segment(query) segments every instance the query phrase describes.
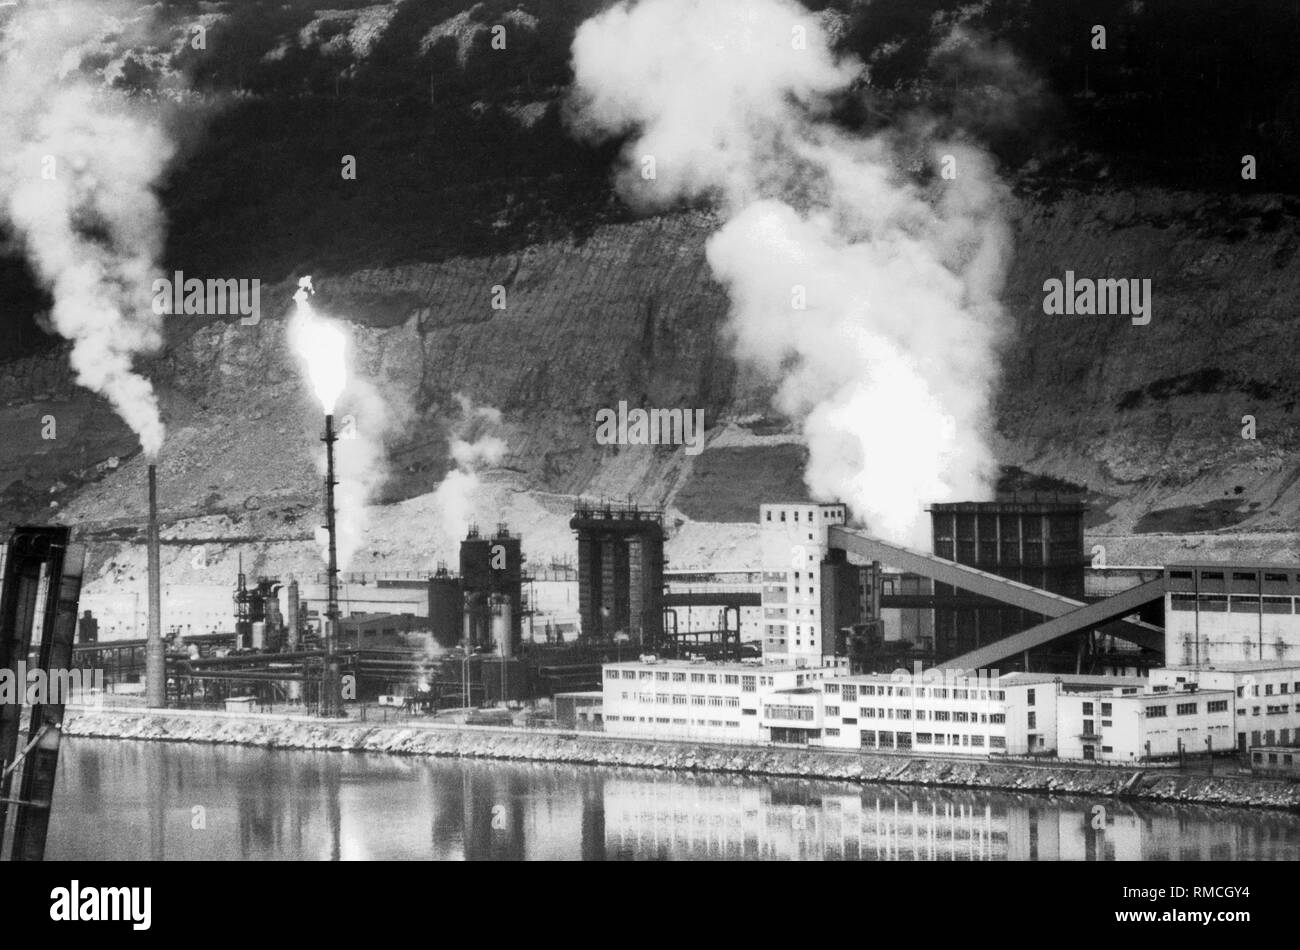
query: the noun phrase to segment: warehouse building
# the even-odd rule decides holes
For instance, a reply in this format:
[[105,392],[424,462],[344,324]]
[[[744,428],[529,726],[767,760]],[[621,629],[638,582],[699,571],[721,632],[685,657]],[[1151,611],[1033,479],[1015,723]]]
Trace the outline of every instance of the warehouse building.
[[1203,667],[1245,662],[1300,663],[1300,617],[1295,604],[1300,594],[1300,570],[1294,565],[1214,565],[1171,565],[1165,568],[1165,649],[1167,666]]

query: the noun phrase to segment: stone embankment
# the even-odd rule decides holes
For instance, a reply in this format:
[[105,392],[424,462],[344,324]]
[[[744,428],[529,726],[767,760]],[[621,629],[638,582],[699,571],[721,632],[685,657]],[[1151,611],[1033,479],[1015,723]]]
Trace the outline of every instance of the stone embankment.
[[338,751],[491,759],[734,774],[1141,799],[1156,801],[1300,810],[1300,783],[1233,775],[1212,776],[1188,774],[1167,769],[1149,770],[873,755],[760,746],[730,746],[617,739],[598,734],[418,723],[404,724],[339,723],[305,717],[187,712],[69,710],[63,729],[66,736],[239,745],[283,750]]

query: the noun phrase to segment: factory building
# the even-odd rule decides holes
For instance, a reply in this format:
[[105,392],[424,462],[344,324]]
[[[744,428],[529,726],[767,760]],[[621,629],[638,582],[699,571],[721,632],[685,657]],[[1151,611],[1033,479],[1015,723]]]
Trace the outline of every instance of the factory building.
[[582,638],[589,641],[611,641],[623,638],[649,652],[658,652],[663,641],[664,535],[662,511],[634,506],[603,506],[578,506],[569,524],[577,533],[578,550],[579,598]]
[[617,736],[744,743],[762,743],[771,738],[760,710],[783,690],[817,686],[846,672],[843,664],[795,667],[753,663],[713,663],[646,659],[632,662],[604,664],[602,678],[604,732]]
[[1234,733],[1229,743],[1244,753],[1249,747],[1264,745],[1300,746],[1300,663],[1289,665],[1277,662],[1256,662],[1225,663],[1212,667],[1173,667],[1151,670],[1150,677],[1151,689],[1163,692],[1177,691],[1192,685],[1203,691],[1225,691],[1233,697]]
[[[1009,501],[931,504],[933,555],[1079,601],[1084,598],[1084,568],[1089,562],[1084,551],[1083,523],[1084,505],[1075,502]],[[935,583],[934,658],[942,662],[1027,629],[1047,619],[1038,614],[1005,605],[984,603],[949,585]],[[1084,633],[1053,647],[1058,654],[1063,649],[1075,654]],[[1067,662],[1068,669],[1074,669],[1074,662]]]
[[[864,570],[841,560],[824,565],[829,555],[828,530],[831,525],[844,526],[848,514],[844,504],[799,504],[765,504],[760,507],[761,550],[762,566],[763,657],[766,662],[818,665],[836,654],[836,630],[860,619],[848,616],[862,603]],[[826,616],[825,610],[834,611],[835,616]]]
[[1203,667],[1245,662],[1300,663],[1300,616],[1296,609],[1296,599],[1300,594],[1300,570],[1294,565],[1214,565],[1170,565],[1165,568],[1165,651],[1167,664],[1189,667]]

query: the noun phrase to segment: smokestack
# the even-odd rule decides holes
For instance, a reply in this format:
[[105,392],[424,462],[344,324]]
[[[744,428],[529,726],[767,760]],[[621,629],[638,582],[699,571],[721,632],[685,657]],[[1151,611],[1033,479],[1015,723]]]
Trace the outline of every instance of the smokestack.
[[166,707],[165,658],[161,630],[160,561],[160,546],[156,494],[156,466],[151,463],[148,467],[148,496],[149,506],[147,532],[148,583],[148,619],[146,653],[146,697],[148,706],[152,708]]
[[333,427],[333,413],[325,416],[325,434],[323,440],[326,446],[327,469],[325,481],[325,491],[328,545],[328,557],[327,574],[328,588],[325,624],[325,657],[320,708],[322,716],[342,716],[341,685],[337,647],[339,610],[338,601],[338,578],[334,490],[336,485],[334,466],[334,447],[336,439]]

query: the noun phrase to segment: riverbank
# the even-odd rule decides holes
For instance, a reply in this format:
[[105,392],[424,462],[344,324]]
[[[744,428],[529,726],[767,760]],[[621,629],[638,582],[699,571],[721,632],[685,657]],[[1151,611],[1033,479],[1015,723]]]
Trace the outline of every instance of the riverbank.
[[1243,776],[1203,776],[1170,771],[946,759],[933,760],[895,755],[864,755],[803,749],[654,742],[613,738],[594,733],[565,733],[548,730],[517,730],[432,723],[380,724],[329,721],[315,718],[179,711],[68,709],[64,725],[65,736],[236,745],[288,750],[343,751],[673,770],[1040,793],[1281,809],[1300,811],[1300,783]]

